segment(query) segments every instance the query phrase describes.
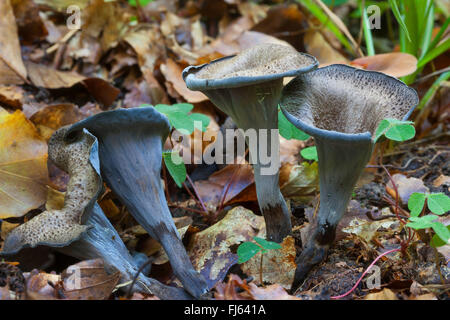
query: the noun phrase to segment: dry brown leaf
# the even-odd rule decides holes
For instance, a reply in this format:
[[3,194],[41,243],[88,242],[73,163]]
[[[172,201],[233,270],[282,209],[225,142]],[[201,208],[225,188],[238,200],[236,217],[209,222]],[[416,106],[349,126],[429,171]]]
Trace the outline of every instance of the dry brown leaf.
[[82,40],[89,37],[94,40],[100,43],[101,49],[103,53],[117,45],[126,29],[130,20],[131,14],[127,10],[127,8],[122,6],[116,1],[91,0],[87,6],[82,10],[82,16],[81,18],[82,24],[81,28]]
[[351,34],[347,27],[339,17],[326,5],[320,0],[312,0],[317,3],[316,4],[320,6],[321,8],[328,16],[341,31],[348,39],[351,43],[355,50],[356,51],[357,50],[359,55],[363,57],[363,54],[359,46]]
[[[263,254],[262,273],[262,279],[264,283],[277,284],[286,289],[290,289],[294,278],[295,272],[297,266],[295,262],[296,251],[294,238],[287,236],[281,244],[282,248],[274,250],[267,250],[267,252]],[[241,265],[241,268],[244,273],[254,278],[254,283],[260,284],[261,260],[261,252],[254,257]]]
[[79,83],[83,84],[91,95],[98,101],[107,107],[112,104],[119,94],[120,90],[111,85],[105,80],[98,78],[88,78],[74,72],[69,72],[61,71],[42,65],[36,64],[28,61],[26,64],[30,79],[35,86],[51,89],[69,88]]
[[433,181],[433,186],[435,187],[439,187],[445,184],[445,185],[449,186],[448,189],[450,192],[450,177],[445,175],[441,175]]
[[283,196],[291,198],[298,198],[312,193],[318,189],[319,182],[318,167],[318,163],[314,162],[311,164],[305,162],[299,165],[286,164],[281,167],[280,174],[280,188]]
[[75,5],[83,9],[86,7],[90,0],[34,0],[35,3],[44,5],[49,7],[57,11],[63,11],[65,12],[67,8],[71,5]]
[[48,33],[46,28],[43,22],[40,17],[39,13],[39,9],[37,5],[31,0],[11,0],[11,4],[12,4],[20,37],[23,42],[27,44],[32,44],[33,42],[42,40],[46,37]]
[[120,271],[110,275],[105,272],[103,261],[100,259],[93,259],[80,262],[67,268],[61,275],[61,279],[63,282],[63,293],[66,298],[72,300],[103,300],[108,299],[120,278]]
[[160,66],[161,70],[167,81],[171,83],[174,88],[187,102],[192,103],[197,103],[208,99],[204,94],[199,91],[193,91],[187,88],[186,84],[182,78],[182,68],[178,65],[171,59],[167,59],[164,64]]
[[13,10],[10,0],[2,0],[0,3],[0,10],[2,18],[0,20],[0,30],[3,30],[0,34],[0,84],[4,84],[9,85],[26,83],[27,71],[23,62],[22,59],[17,27]]
[[15,217],[21,217],[29,211],[38,207],[45,202],[47,191],[46,185],[47,181],[47,144],[38,134],[36,129],[32,123],[25,118],[24,114],[20,111],[10,114],[0,107],[0,214],[0,218]]
[[242,207],[236,207],[228,212],[224,218],[212,226],[192,236],[188,252],[192,260],[194,266],[204,277],[208,283],[209,287],[213,287],[215,283],[224,279],[230,267],[236,263],[238,259],[237,255],[231,252],[230,247],[238,244],[244,241],[250,241],[256,234],[256,230],[266,229],[263,217],[257,216],[250,211]]
[[417,58],[410,54],[398,52],[391,52],[393,53],[379,54],[372,56],[362,57],[352,61],[350,65],[361,68],[367,70],[382,72],[391,76],[399,78],[414,73],[417,69]]
[[255,25],[251,30],[255,31],[276,37],[289,43],[297,49],[300,50],[303,46],[303,30],[307,28],[307,24],[304,15],[297,4],[291,4],[282,4],[271,7],[265,18]]
[[0,86],[0,103],[2,104],[16,109],[21,108],[24,100],[24,91],[21,87],[15,86]]
[[305,46],[308,53],[316,57],[319,62],[321,67],[331,64],[345,64],[349,62],[344,56],[331,46],[319,31],[315,30],[311,30],[305,33],[304,42]]
[[[27,278],[27,295],[31,297],[32,300],[52,300],[56,298],[56,294],[54,286],[61,281],[61,276],[56,274],[50,273],[40,272],[36,269],[28,274],[23,275]],[[52,285],[48,284],[51,283]]]
[[83,118],[77,106],[71,103],[62,104],[52,105],[40,110],[32,115],[30,119],[35,125],[39,133],[44,139],[48,141],[55,130],[59,129],[63,126],[75,123]]
[[[429,191],[428,187],[425,186],[422,180],[413,177],[409,178],[402,174],[395,174],[391,177],[397,187],[399,195],[399,199],[402,204],[406,205],[412,193],[416,192],[421,193],[425,193]],[[395,200],[396,194],[395,190],[390,179],[386,186],[386,190]]]
[[303,300],[295,296],[289,295],[282,286],[278,284],[274,284],[269,286],[263,287],[258,287],[253,283],[249,283],[249,292],[252,296],[253,300]]
[[227,283],[220,282],[215,285],[215,289],[214,298],[217,300],[251,300],[250,295],[246,291],[238,292],[238,289],[248,290],[248,285],[246,280],[241,280],[239,276],[234,274],[230,274]]
[[363,299],[368,300],[398,300],[398,299],[395,293],[391,290],[387,288],[385,288],[381,291],[376,293],[371,293],[364,297],[366,298]]
[[198,191],[199,195],[204,201],[209,203],[214,206],[218,206],[223,196],[225,189],[229,188],[225,199],[224,204],[229,204],[244,200],[251,201],[256,199],[256,193],[245,196],[241,193],[254,183],[253,169],[250,164],[244,164],[240,165],[236,164],[237,165],[229,165],[211,175],[208,180],[196,181],[195,184]]

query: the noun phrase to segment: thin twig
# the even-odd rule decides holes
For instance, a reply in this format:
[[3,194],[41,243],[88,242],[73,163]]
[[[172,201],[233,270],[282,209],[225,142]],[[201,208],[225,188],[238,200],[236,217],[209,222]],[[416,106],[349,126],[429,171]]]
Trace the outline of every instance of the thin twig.
[[379,259],[388,254],[402,250],[401,248],[397,248],[388,251],[378,256],[369,266],[356,283],[350,290],[343,294],[338,296],[333,296],[329,298],[333,299],[340,299],[348,295],[355,290],[364,277],[371,268]]

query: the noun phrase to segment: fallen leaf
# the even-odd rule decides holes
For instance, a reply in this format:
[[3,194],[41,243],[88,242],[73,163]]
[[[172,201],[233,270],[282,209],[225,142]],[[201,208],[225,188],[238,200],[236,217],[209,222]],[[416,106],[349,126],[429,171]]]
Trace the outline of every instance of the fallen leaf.
[[31,62],[27,62],[26,65],[31,82],[36,86],[51,89],[69,88],[79,83],[83,84],[91,95],[105,106],[110,106],[120,93],[120,90],[111,85],[105,80],[98,78],[88,78],[74,72],[61,71],[42,65],[36,64]]
[[120,272],[116,272],[112,275],[108,275],[105,270],[103,262],[101,259],[94,259],[80,262],[67,268],[61,275],[61,279],[63,282],[63,293],[66,298],[72,300],[103,300],[108,299],[120,278]]
[[45,108],[40,110],[32,115],[30,119],[35,125],[39,133],[44,139],[48,141],[55,130],[59,129],[63,126],[75,123],[83,118],[77,106],[70,103],[63,104],[51,105]]
[[49,7],[55,10],[60,12],[64,11],[65,12],[67,8],[71,5],[75,5],[79,7],[80,9],[84,9],[86,7],[90,0],[34,0],[35,3],[44,5]]
[[244,290],[248,289],[248,285],[246,280],[242,280],[239,276],[234,274],[230,274],[227,283],[219,282],[215,285],[215,289],[214,298],[217,300],[251,300],[251,298],[246,291],[242,292],[238,289],[244,289]]
[[167,59],[164,64],[160,66],[161,70],[167,81],[171,83],[176,91],[189,103],[197,103],[208,99],[204,94],[199,91],[193,91],[187,88],[185,82],[182,78],[182,68],[178,65],[171,59]]
[[345,58],[342,54],[332,47],[319,31],[315,30],[311,30],[306,32],[304,39],[305,46],[308,53],[316,57],[319,62],[321,67],[332,64],[344,64],[348,63],[348,59]]
[[244,241],[250,241],[256,234],[256,230],[266,229],[263,217],[257,216],[250,211],[242,207],[236,207],[228,212],[224,218],[210,227],[193,235],[190,242],[188,252],[194,266],[204,277],[208,283],[209,287],[213,287],[218,281],[222,281],[225,277],[230,267],[237,263],[238,257],[236,254],[232,253],[230,247],[238,244]]
[[450,192],[450,177],[445,175],[441,175],[433,181],[433,186],[437,188],[445,184],[445,185],[449,186],[448,189]]
[[276,284],[264,287],[258,287],[253,283],[249,283],[249,292],[254,300],[303,300],[295,296],[289,295],[283,287],[282,285]]
[[12,4],[20,37],[24,43],[28,44],[45,39],[48,33],[46,28],[43,22],[40,17],[39,13],[39,9],[37,5],[31,0],[12,0],[11,3]]
[[24,91],[21,87],[12,85],[10,86],[0,86],[0,104],[16,109],[17,109],[21,108],[24,100]]
[[31,122],[25,118],[24,114],[20,110],[10,114],[0,107],[0,214],[0,218],[15,217],[21,217],[29,211],[38,207],[44,203],[47,195],[47,144],[38,134],[37,130]]
[[366,296],[365,296],[364,300],[398,300],[397,296],[395,294],[392,290],[386,288],[381,291],[376,293],[371,293]]
[[[401,174],[395,174],[391,177],[397,187],[399,195],[399,199],[402,204],[406,205],[412,193],[418,192],[419,193],[425,193],[429,191],[428,187],[425,186],[422,180],[413,177],[409,178]],[[386,190],[395,200],[396,194],[395,190],[390,179],[386,186]]]
[[318,169],[318,163],[314,162],[310,164],[306,162],[299,165],[286,164],[281,167],[280,174],[280,189],[284,197],[288,197],[293,199],[301,197],[312,193],[318,189],[319,180]]
[[57,298],[54,286],[61,281],[61,276],[56,274],[40,272],[36,269],[29,273],[25,275],[27,280],[27,295],[31,295],[33,300],[44,300],[53,299]]
[[391,52],[393,53],[379,54],[371,56],[363,57],[354,60],[349,64],[354,67],[358,67],[366,70],[382,72],[391,76],[399,78],[414,73],[417,69],[417,58],[411,54],[399,52]]
[[[244,200],[243,194],[240,194],[250,186],[254,184],[253,170],[250,164],[241,164],[243,165],[235,164],[236,165],[231,164],[214,173],[206,180],[197,181],[194,183],[202,200],[216,207],[219,205],[221,200],[224,195],[225,189],[228,188],[224,204],[229,204]],[[244,199],[249,201],[256,200],[256,194],[247,193]]]
[[[263,254],[262,271],[262,279],[264,283],[277,284],[286,289],[290,289],[294,279],[295,271],[297,266],[295,262],[296,251],[294,238],[287,236],[281,244],[282,248],[274,250],[267,250],[267,252]],[[254,283],[260,284],[261,260],[261,253],[259,253],[246,262],[241,264],[241,268],[244,273],[254,278]]]
[[[396,232],[400,232],[402,227],[398,219],[394,218],[388,218],[383,220],[377,221],[369,221],[360,219],[356,217],[348,223],[350,224],[344,228],[342,228],[342,232],[349,234],[355,234],[369,244],[373,238],[377,235],[385,233],[389,234],[393,234]],[[382,229],[384,231],[378,231]]]
[[297,4],[282,4],[271,7],[264,19],[257,23],[251,30],[273,36],[289,43],[298,50],[302,49],[303,45],[303,35],[302,31],[307,28],[306,20],[304,15]]
[[0,30],[2,30],[0,37],[0,84],[4,84],[9,85],[26,83],[27,71],[23,62],[22,59],[17,27],[13,10],[10,0],[2,0],[0,3],[0,10],[2,17],[0,20]]

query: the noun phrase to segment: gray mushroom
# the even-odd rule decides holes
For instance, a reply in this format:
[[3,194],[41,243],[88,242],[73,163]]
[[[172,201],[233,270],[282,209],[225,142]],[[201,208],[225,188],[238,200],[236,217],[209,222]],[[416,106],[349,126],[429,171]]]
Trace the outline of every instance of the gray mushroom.
[[354,187],[371,156],[374,144],[374,135],[378,125],[384,118],[392,118],[405,121],[418,103],[417,93],[398,79],[376,72],[357,69],[344,65],[331,65],[297,77],[284,88],[281,101],[281,108],[287,119],[297,127],[314,137],[318,152],[320,185],[320,207],[317,217],[317,225],[298,259],[294,287],[300,283],[314,265],[322,261],[334,239],[337,225],[346,211]]
[[198,298],[208,290],[206,282],[200,274],[194,269],[181,240],[167,205],[160,178],[162,155],[162,146],[169,133],[170,126],[167,118],[152,107],[130,109],[119,109],[98,114],[85,119],[71,126],[66,135],[66,141],[70,139],[85,127],[99,140],[99,154],[102,177],[137,221],[152,237],[161,243],[169,258],[174,273],[189,293]]
[[[278,129],[278,105],[282,90],[284,77],[293,77],[317,68],[318,61],[310,55],[299,53],[292,47],[275,44],[263,44],[246,50],[235,56],[225,57],[204,65],[187,67],[183,72],[183,77],[189,89],[204,92],[217,107],[230,116],[239,128],[243,130],[255,129],[257,133],[257,140],[252,146],[247,136],[247,143],[249,144],[250,158],[253,164],[257,196],[260,209],[264,216],[266,223],[267,238],[273,241],[280,242],[291,232],[290,214],[279,188],[279,136],[275,135],[272,129]],[[277,159],[276,168],[272,169],[273,163],[264,163],[260,156],[265,147],[268,157]],[[266,129],[266,137],[258,135]],[[272,146],[276,154],[271,154]]]
[[[66,143],[63,138],[67,131],[68,127],[57,130],[49,140],[49,158],[61,169],[69,173],[70,178],[64,200],[64,206],[60,209],[51,209],[44,212],[12,230],[7,236],[0,256],[13,256],[21,250],[27,247],[47,246],[82,260],[98,258],[102,259],[108,272],[120,271],[121,275],[121,283],[131,281],[139,269],[116,231],[104,214],[96,200],[102,189],[102,181],[100,176],[97,139],[86,130],[78,133],[71,143]],[[141,275],[132,291],[150,292],[163,299],[193,299],[190,295],[182,289],[166,286],[155,280]]]

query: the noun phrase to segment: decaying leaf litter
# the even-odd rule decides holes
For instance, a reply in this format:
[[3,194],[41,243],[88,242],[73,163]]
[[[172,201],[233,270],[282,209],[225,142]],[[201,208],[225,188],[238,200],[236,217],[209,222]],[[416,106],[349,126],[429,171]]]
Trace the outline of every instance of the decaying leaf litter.
[[[181,73],[186,66],[205,63],[265,43],[292,46],[298,51],[315,55],[322,67],[336,62],[400,77],[416,72],[418,58],[382,41],[391,37],[380,32],[376,56],[361,56],[369,47],[364,41],[358,43],[359,19],[348,19],[349,12],[357,9],[357,5],[347,4],[335,8],[330,18],[341,29],[340,34],[353,34],[356,40],[348,40],[350,49],[308,9],[314,1],[302,1],[291,3],[207,0],[195,2],[153,1],[140,7],[132,6],[126,1],[79,1],[82,25],[79,30],[68,29],[66,22],[69,16],[64,1],[1,0],[0,69],[0,194],[1,245],[13,229],[45,211],[61,208],[70,177],[47,158],[47,143],[56,130],[96,114],[119,108],[138,108],[143,104],[152,106],[191,103],[189,115],[200,114],[208,119],[206,131],[192,128],[190,147],[170,136],[163,145],[166,150],[179,146],[183,153],[193,153],[193,143],[200,143],[206,151],[213,141],[203,141],[202,135],[215,136],[219,131],[236,126],[200,92],[187,89]],[[421,110],[416,110],[410,120],[415,120],[416,139],[398,144],[388,140],[377,144],[368,166],[358,181],[345,215],[336,230],[336,239],[325,261],[313,269],[298,289],[290,292],[296,267],[295,259],[308,239],[320,205],[318,163],[305,149],[314,145],[314,140],[294,130],[279,111],[280,147],[280,190],[292,215],[293,233],[281,243],[281,249],[260,253],[245,263],[238,264],[237,248],[241,243],[266,236],[264,220],[260,213],[251,165],[222,165],[186,164],[188,179],[179,188],[171,176],[170,168],[163,167],[161,177],[167,202],[176,227],[194,267],[204,277],[214,299],[327,299],[344,294],[355,285],[364,271],[380,254],[399,247],[408,232],[398,217],[409,215],[408,201],[413,193],[449,193],[448,146],[448,82],[443,81]],[[100,260],[77,260],[47,247],[37,247],[3,259],[0,264],[0,299],[149,299],[168,298],[142,290],[129,296],[124,288],[131,283],[120,281],[120,274],[111,270]],[[405,253],[396,252],[379,259],[376,264],[381,269],[381,288],[372,290],[366,277],[346,299],[443,299],[447,297],[449,272],[449,245],[432,248],[430,241],[433,234],[429,229],[415,232]],[[105,184],[97,202],[138,264],[150,258],[153,263],[142,272],[164,284],[181,286],[161,245],[138,224],[110,188]],[[448,66],[448,51],[433,59],[410,85],[424,98],[438,75],[432,73]],[[73,269],[82,270],[81,289],[71,290]],[[434,36],[438,35],[446,12],[436,14]],[[442,224],[448,225],[448,218],[445,213],[438,218]],[[391,174],[391,180],[380,165],[380,160]],[[444,31],[441,42],[448,40],[448,30]]]

